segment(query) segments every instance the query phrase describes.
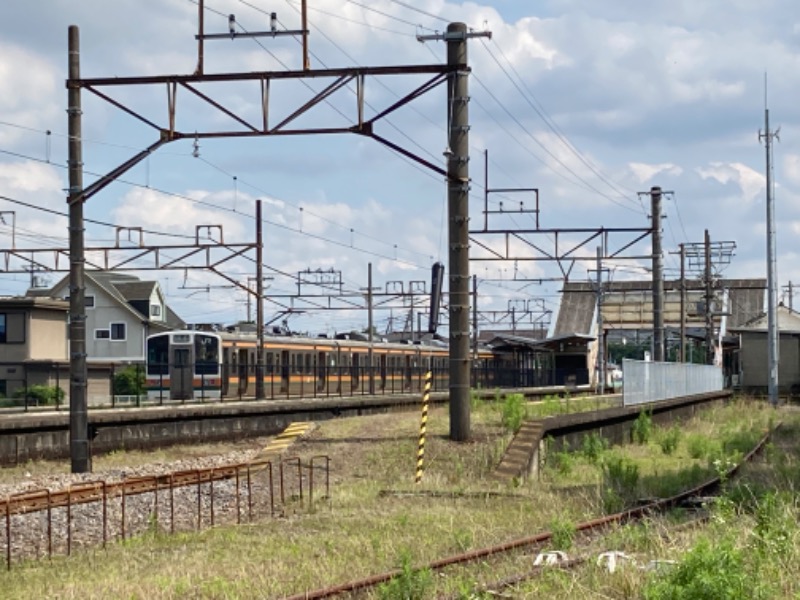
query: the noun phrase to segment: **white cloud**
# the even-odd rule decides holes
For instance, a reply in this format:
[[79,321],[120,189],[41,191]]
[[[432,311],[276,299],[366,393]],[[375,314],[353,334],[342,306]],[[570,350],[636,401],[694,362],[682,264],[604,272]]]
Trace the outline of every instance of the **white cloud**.
[[649,181],[657,175],[663,173],[670,176],[678,176],[682,174],[683,169],[677,165],[671,163],[651,164],[632,162],[627,165],[641,184]]
[[739,163],[724,163],[715,161],[711,163],[706,167],[697,167],[696,172],[704,179],[712,179],[722,184],[734,183],[739,187],[742,199],[748,202],[755,200],[763,191],[765,187],[765,176],[746,165]]
[[[170,196],[151,189],[135,188],[126,193],[112,213],[115,222],[124,223],[130,226],[140,226],[150,229],[169,232],[193,237],[197,234],[197,226],[222,226],[224,241],[231,243],[254,239],[254,235],[245,229],[240,218],[232,213],[221,212],[210,207],[203,207],[185,198]],[[214,193],[207,193],[203,195],[196,191],[191,193],[195,197],[200,196],[205,203],[214,205]],[[219,236],[217,231],[209,231],[204,227],[201,236],[211,234],[215,239]],[[172,243],[191,243],[185,241]]]

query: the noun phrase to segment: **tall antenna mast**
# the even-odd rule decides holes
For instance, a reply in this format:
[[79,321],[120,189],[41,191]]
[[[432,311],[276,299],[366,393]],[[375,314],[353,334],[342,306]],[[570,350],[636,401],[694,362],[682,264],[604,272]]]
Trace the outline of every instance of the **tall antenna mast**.
[[766,152],[766,194],[767,216],[767,275],[768,297],[768,397],[771,405],[777,406],[778,400],[778,367],[779,359],[778,348],[777,307],[777,283],[775,226],[774,209],[772,151],[773,139],[779,139],[779,128],[774,132],[770,131],[769,118],[769,111],[767,101],[767,77],[765,73],[765,129],[763,133],[759,130],[759,140],[764,140]]

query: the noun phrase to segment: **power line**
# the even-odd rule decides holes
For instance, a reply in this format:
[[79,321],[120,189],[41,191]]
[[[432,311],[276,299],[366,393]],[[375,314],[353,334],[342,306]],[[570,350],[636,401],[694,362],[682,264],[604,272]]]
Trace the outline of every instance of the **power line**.
[[485,40],[481,40],[483,46],[497,65],[528,104],[564,145],[571,152],[602,181],[623,198],[628,199],[628,195],[621,191],[618,186],[595,167],[574,145],[557,126],[547,113],[544,108],[526,84],[512,63],[507,57],[495,40],[493,42],[503,58],[517,77],[527,94],[523,90],[506,69],[494,55]]
[[[348,244],[319,235],[310,233],[281,223],[264,218],[263,222],[274,227],[302,235],[341,247],[350,249],[362,253],[420,269],[428,268],[416,263],[358,247],[353,244]],[[254,220],[253,216],[236,210],[173,192],[127,180],[122,178],[117,178],[113,182],[153,191],[168,196],[184,200],[191,203],[221,211],[237,214]],[[45,160],[15,152],[0,149],[0,153],[55,166],[65,170],[67,166],[54,163],[49,163]],[[147,230],[146,233],[171,237],[194,239],[193,236],[165,233]],[[66,214],[19,201],[28,207],[52,212],[61,216],[66,216]],[[86,219],[87,222],[116,227],[117,225]],[[394,244],[393,248],[418,254],[422,256],[430,256],[414,251],[408,251]],[[103,175],[83,169],[84,174],[100,177]],[[371,240],[376,238],[358,233]],[[349,228],[352,234],[356,233],[354,228]],[[223,172],[220,168],[214,167]],[[282,199],[275,199],[284,202]]]

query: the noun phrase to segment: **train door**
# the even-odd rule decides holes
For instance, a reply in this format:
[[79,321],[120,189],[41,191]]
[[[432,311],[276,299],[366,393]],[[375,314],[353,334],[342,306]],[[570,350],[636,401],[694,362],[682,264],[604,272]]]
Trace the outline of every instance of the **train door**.
[[316,366],[317,374],[317,389],[321,391],[325,389],[326,377],[326,352],[318,352],[317,357],[317,362]]
[[355,390],[359,387],[360,373],[360,355],[354,352],[352,353],[351,370],[351,389]]
[[224,398],[228,393],[230,372],[230,349],[226,347],[227,348],[223,348],[223,355],[221,387],[221,394]]
[[248,358],[248,353],[246,349],[238,350],[239,361],[238,359],[239,395],[241,396],[247,394],[248,384],[248,369],[249,365]]
[[289,350],[283,350],[281,353],[281,392],[288,392],[289,390],[291,369],[290,354]]
[[386,386],[387,368],[387,354],[379,354],[380,370],[380,389],[384,390]]
[[412,374],[411,355],[404,355],[404,389],[411,389],[412,379]]
[[193,373],[191,355],[191,347],[174,347],[172,350],[172,358],[170,366],[170,380],[171,384],[170,399],[177,400],[184,400],[193,398]]

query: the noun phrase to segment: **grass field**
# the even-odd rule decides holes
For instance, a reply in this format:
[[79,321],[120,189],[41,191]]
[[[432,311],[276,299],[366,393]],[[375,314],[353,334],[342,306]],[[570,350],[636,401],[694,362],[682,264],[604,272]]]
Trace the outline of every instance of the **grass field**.
[[[325,454],[331,457],[331,498],[312,507],[298,505],[281,518],[267,518],[247,525],[219,527],[198,533],[169,535],[155,528],[148,534],[108,548],[21,565],[0,575],[3,598],[278,598],[402,568],[404,576],[361,597],[376,598],[491,597],[480,591],[481,584],[529,569],[536,553],[526,552],[437,574],[415,568],[443,557],[552,530],[556,534],[551,545],[571,553],[618,549],[635,556],[639,565],[656,558],[681,562],[659,577],[632,566],[611,575],[591,565],[573,572],[553,572],[508,591],[508,597],[593,598],[794,598],[800,591],[787,568],[796,563],[800,549],[795,492],[800,480],[796,444],[800,420],[789,410],[774,411],[759,403],[741,401],[707,411],[676,427],[663,429],[644,422],[637,424],[637,443],[609,449],[599,437],[590,435],[572,451],[552,452],[539,479],[522,482],[497,482],[491,475],[511,437],[508,403],[472,402],[471,442],[450,442],[447,409],[432,409],[428,421],[423,482],[414,485],[420,415],[401,413],[327,421],[287,452],[302,457]],[[779,418],[785,427],[762,459],[727,489],[706,526],[674,527],[686,517],[678,514],[618,529],[589,547],[574,535],[574,525],[645,497],[664,495],[703,480],[735,459]],[[682,574],[685,560],[688,579],[710,579],[712,595],[680,595],[669,578]],[[156,455],[119,453],[105,459],[112,464],[168,460],[177,449]],[[540,408],[523,404],[521,416],[542,414]],[[743,582],[725,574],[729,566],[745,575]],[[29,472],[57,467],[26,465]]]

